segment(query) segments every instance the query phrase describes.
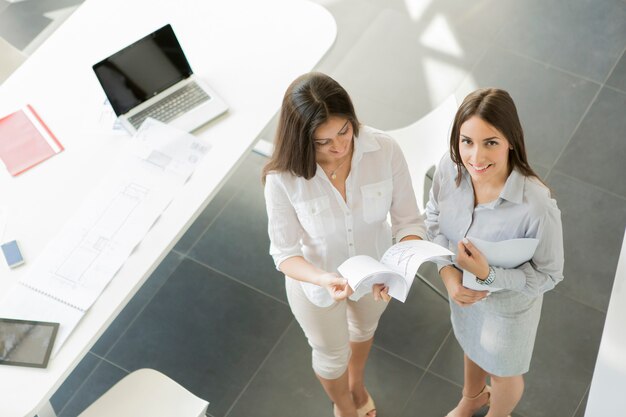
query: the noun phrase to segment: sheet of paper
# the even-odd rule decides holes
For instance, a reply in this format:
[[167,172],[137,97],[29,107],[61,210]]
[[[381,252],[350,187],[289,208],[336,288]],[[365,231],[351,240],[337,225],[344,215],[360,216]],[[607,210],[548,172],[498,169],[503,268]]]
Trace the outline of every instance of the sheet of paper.
[[389,286],[389,295],[404,302],[418,269],[423,262],[439,257],[454,255],[449,250],[431,242],[418,240],[410,240],[393,245],[385,253],[379,262],[368,256],[362,255],[352,257],[342,263],[338,268],[341,275],[347,278],[350,285],[356,292],[349,298],[355,300],[372,291],[372,284],[383,283]]
[[[436,258],[453,255],[453,253],[447,249],[434,243],[422,240],[407,240],[409,241],[400,242],[394,245],[387,250],[381,259],[381,262],[402,275],[405,279],[407,283],[407,288],[411,287],[417,272],[422,263]],[[406,293],[400,293],[389,288],[389,295],[403,302],[406,300]]]
[[[524,238],[507,240],[496,242],[491,242],[467,236],[470,241],[486,258],[489,264],[496,267],[507,268],[514,268],[531,259],[540,240],[532,238]],[[463,285],[467,288],[483,291],[487,289],[492,292],[498,291],[502,289],[491,285],[487,287],[476,282],[476,276],[467,271],[463,271]]]
[[[391,280],[386,280],[385,275],[396,275],[397,273],[380,262],[366,255],[358,255],[348,259],[338,267],[338,271],[343,277],[347,279],[350,286],[354,291],[353,299],[358,299],[372,291],[372,285],[378,283],[390,284],[397,291]],[[376,282],[369,282],[369,277],[376,276]]]
[[47,246],[25,278],[22,283],[59,299],[83,311],[90,307],[191,175],[196,165],[208,150],[207,144],[187,133],[150,119],[144,124],[120,159],[87,198],[61,231]]

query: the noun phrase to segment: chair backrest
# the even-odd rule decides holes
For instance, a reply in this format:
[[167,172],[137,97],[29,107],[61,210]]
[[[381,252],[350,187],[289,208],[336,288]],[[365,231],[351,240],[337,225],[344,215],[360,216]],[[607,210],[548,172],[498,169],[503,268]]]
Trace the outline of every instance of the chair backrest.
[[428,198],[427,194],[430,190],[425,188],[426,174],[431,168],[437,165],[449,146],[449,133],[458,107],[454,95],[451,95],[440,105],[422,118],[410,125],[396,130],[386,132],[397,141],[403,152],[408,164],[414,190],[421,210],[424,210],[425,202]]
[[27,57],[23,54],[4,39],[5,38],[0,37],[0,84],[18,67],[23,63],[26,58]]
[[118,382],[83,412],[78,417],[149,417],[204,417],[209,403],[194,395],[168,377],[157,371],[150,369],[141,369],[131,373]]

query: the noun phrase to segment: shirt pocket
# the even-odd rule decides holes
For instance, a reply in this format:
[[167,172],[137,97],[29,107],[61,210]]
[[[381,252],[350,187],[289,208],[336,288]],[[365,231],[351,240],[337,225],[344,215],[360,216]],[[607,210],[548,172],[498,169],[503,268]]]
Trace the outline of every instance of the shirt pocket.
[[391,206],[392,198],[392,178],[381,182],[361,186],[361,191],[363,199],[363,211],[364,221],[369,224],[385,221]]
[[335,231],[335,220],[330,205],[329,196],[323,196],[317,198],[299,203],[295,206],[298,218],[304,230],[313,238],[317,238],[329,235]]

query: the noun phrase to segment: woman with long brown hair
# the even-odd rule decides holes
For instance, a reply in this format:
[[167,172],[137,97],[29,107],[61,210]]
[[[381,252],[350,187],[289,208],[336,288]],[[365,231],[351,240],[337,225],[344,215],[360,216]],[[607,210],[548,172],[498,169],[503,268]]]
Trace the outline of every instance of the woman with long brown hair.
[[[464,352],[464,384],[461,400],[447,417],[469,417],[485,405],[489,405],[488,417],[507,417],[522,397],[524,386],[523,374],[528,371],[540,316],[543,294],[563,279],[563,245],[560,212],[549,190],[529,165],[526,154],[523,132],[514,102],[507,92],[499,89],[488,88],[478,90],[468,95],[457,111],[451,132],[449,154],[443,157],[437,169],[426,210],[426,222],[429,238],[457,253],[452,262],[440,262],[439,272],[448,292],[454,333]],[[472,238],[493,242],[522,238],[538,238],[538,245],[531,259],[514,268],[502,268],[488,263],[485,257],[471,242]],[[472,290],[462,285],[463,270],[470,272],[483,290]],[[492,386],[486,385],[489,376]]]
[[[365,387],[364,370],[378,322],[387,304],[377,301],[381,291],[379,287],[356,301],[350,298],[352,291],[345,279],[337,275],[337,267],[349,257],[364,254],[379,259],[392,242],[425,237],[425,226],[418,210],[407,165],[399,147],[387,134],[359,124],[348,93],[333,79],[321,73],[308,73],[295,80],[285,94],[280,114],[273,155],[263,172],[270,241],[270,252],[278,269],[284,273],[288,302],[312,349],[312,365],[315,373],[334,405],[334,414],[338,417],[375,417],[376,407]],[[388,213],[391,219],[391,228],[387,222]]]

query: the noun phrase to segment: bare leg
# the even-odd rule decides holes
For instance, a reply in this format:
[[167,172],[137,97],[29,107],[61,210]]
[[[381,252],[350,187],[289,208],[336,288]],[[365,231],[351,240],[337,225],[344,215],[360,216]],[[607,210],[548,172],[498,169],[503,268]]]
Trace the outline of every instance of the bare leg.
[[[371,347],[373,343],[373,337],[369,340],[364,342],[350,342],[352,354],[348,365],[349,381],[349,388],[352,394],[355,404],[357,408],[364,406],[368,398],[364,383],[364,375],[365,367]],[[367,414],[368,417],[375,417],[377,412],[373,411]]]
[[327,394],[335,405],[335,415],[338,417],[357,417],[357,412],[348,384],[348,371],[347,371],[337,379],[326,379],[316,374]]
[[507,377],[491,376],[492,386],[492,393],[490,409],[486,416],[487,417],[506,417],[510,415],[521,398],[524,390],[524,384],[523,375]]
[[473,397],[480,393],[486,384],[488,373],[485,371],[468,357],[464,354],[464,382],[463,395],[469,397]]
[[485,387],[488,373],[464,354],[464,385],[462,393],[462,397],[456,408],[449,412],[448,417],[470,417],[487,403],[489,399],[489,395]]

